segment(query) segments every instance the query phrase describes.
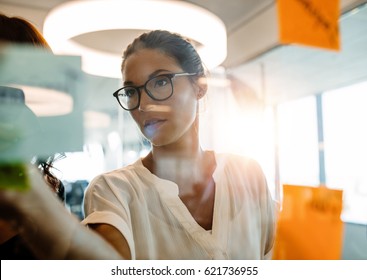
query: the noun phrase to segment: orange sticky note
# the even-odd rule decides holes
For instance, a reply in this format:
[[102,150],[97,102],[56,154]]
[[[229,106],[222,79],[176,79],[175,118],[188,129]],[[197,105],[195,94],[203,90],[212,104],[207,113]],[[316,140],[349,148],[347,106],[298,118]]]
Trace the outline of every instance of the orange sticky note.
[[343,223],[340,217],[342,209],[342,198],[343,194],[342,190],[329,189],[325,187],[297,186],[293,185],[283,185],[283,196],[282,209],[279,215],[277,226],[277,230],[273,252],[273,259],[292,260],[331,260],[340,259],[342,254],[343,230]]
[[279,39],[281,44],[299,44],[308,46],[324,48],[332,50],[340,50],[339,16],[340,12],[340,5],[339,0],[277,0],[278,21],[279,31]]

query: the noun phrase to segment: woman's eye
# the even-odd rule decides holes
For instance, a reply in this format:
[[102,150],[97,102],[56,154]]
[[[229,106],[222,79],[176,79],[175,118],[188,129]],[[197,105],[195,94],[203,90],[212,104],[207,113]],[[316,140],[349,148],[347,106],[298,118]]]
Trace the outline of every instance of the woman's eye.
[[137,91],[133,88],[129,88],[131,89],[125,89],[124,92],[124,96],[127,97],[132,97],[136,92]]
[[167,78],[159,78],[161,79],[157,79],[154,84],[155,87],[162,87],[168,84]]

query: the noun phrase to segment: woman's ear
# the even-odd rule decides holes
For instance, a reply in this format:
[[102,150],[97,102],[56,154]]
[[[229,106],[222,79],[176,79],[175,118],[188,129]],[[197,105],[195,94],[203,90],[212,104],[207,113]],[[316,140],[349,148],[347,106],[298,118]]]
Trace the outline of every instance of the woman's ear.
[[207,78],[205,77],[200,77],[197,82],[198,89],[197,94],[197,99],[200,99],[205,96],[205,95],[207,91],[208,86],[207,82]]

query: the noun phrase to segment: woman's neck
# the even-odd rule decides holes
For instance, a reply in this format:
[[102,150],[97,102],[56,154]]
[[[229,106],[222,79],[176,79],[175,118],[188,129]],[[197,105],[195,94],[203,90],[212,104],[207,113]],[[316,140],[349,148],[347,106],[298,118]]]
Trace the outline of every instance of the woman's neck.
[[160,146],[152,146],[151,156],[154,163],[155,162],[160,160],[163,158],[169,158],[179,160],[185,159],[198,160],[202,157],[203,153],[199,143],[198,127],[197,120],[188,131],[180,138],[174,142],[166,145]]
[[200,146],[198,132],[198,123],[196,121],[186,134],[176,141],[167,145],[159,146],[153,146],[151,151],[143,160],[143,165],[147,168],[154,174],[161,178],[170,180],[175,182],[179,181],[183,178],[186,178],[199,170],[203,170],[203,168],[206,164],[207,160],[207,155]]
[[200,146],[194,147],[193,146],[189,147],[173,148],[165,146],[166,147],[153,147],[151,152],[143,159],[143,163],[151,172],[155,174],[160,173],[158,169],[163,169],[163,168],[167,170],[166,165],[175,166],[180,166],[185,163],[189,163],[194,166],[202,162],[204,156],[204,152]]
[[214,155],[212,152],[206,152],[199,148],[196,152],[191,151],[188,153],[168,153],[165,151],[155,149],[148,154],[143,160],[143,164],[150,172],[163,179],[172,181],[178,184],[180,188],[184,185],[187,187],[202,181],[207,181],[212,175],[216,165]]

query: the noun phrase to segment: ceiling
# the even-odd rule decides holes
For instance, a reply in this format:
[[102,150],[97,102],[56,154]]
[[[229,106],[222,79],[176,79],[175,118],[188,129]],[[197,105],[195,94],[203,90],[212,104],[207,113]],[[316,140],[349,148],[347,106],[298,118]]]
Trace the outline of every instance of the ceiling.
[[[262,11],[271,5],[274,5],[274,0],[229,0],[231,1],[213,0],[209,1],[205,0],[180,0],[183,2],[188,2],[206,9],[213,13],[221,19],[225,25],[227,31],[227,35],[229,36],[253,18]],[[31,21],[42,31],[45,17],[50,10],[59,5],[68,2],[74,2],[69,0],[35,0],[31,1],[25,0],[0,0],[0,7],[6,12],[23,16]],[[121,37],[116,36],[116,31],[99,32],[98,36],[99,40],[93,40],[94,48],[99,49],[116,51],[121,52],[122,46],[125,44],[119,44],[124,40],[123,36],[128,38],[132,36],[128,31],[124,30]],[[88,45],[88,35],[83,35],[76,39],[77,41]],[[111,44],[111,40],[105,40],[108,38],[113,38],[114,44]],[[142,3],[142,10],[144,6]],[[228,56],[232,55],[230,52]]]
[[[265,7],[274,2],[273,0],[231,0],[227,1],[219,0],[189,0],[185,1],[202,7],[210,11],[220,17],[226,26],[228,34],[255,15]],[[38,10],[46,13],[55,7],[63,3],[71,1],[65,0],[35,0],[31,1],[27,0],[2,0],[0,3],[2,4]]]
[[[253,18],[259,13],[271,5],[273,5],[274,0],[232,0],[228,1],[216,0],[206,1],[208,0],[191,0],[183,2],[188,2],[202,7],[210,11],[219,17],[225,25],[228,37],[242,26]],[[71,2],[66,0],[0,0],[0,9],[9,15],[21,16],[29,20],[37,26],[42,32],[45,17],[50,10],[59,5],[66,2]],[[108,31],[104,32],[98,32],[98,41],[91,34],[78,36],[75,40],[87,46],[91,40],[94,42],[94,48],[99,49],[116,51],[122,48],[125,37],[133,37],[128,31],[124,31],[119,34],[123,36],[116,36],[116,31]],[[98,106],[98,109],[103,111],[110,110],[111,105],[110,100],[106,103],[102,95],[92,97],[86,106]],[[113,88],[117,86],[115,79],[96,78],[92,81],[98,89],[103,88]],[[235,53],[228,53],[228,57],[234,57],[230,60],[237,61]],[[101,92],[101,90],[97,90],[94,92]],[[132,30],[130,33],[134,33]]]
[[355,83],[367,80],[367,5],[365,4],[342,15],[340,19],[340,25],[341,49],[338,51],[332,51],[324,49],[293,45],[279,45],[237,67],[228,70],[239,78],[255,91],[268,103],[275,104],[289,100],[312,94],[316,94],[342,87]]
[[[342,49],[338,52],[293,45],[280,45],[277,37],[276,8],[274,0],[189,0],[187,1],[207,9],[221,18],[227,28],[228,44],[228,55],[223,64],[227,73],[241,81],[244,86],[251,89],[254,94],[266,103],[274,104],[299,97],[320,92],[367,79],[367,7],[361,8],[358,12],[353,9],[367,2],[358,0],[341,0],[341,11],[343,15],[340,21],[341,41]],[[24,17],[30,20],[41,30],[47,13],[54,7],[64,2],[69,2],[64,0],[0,0],[0,11]],[[98,77],[90,77],[92,89],[86,97],[86,108],[105,113],[113,119],[120,113],[111,97],[111,92],[120,85],[120,80]],[[107,40],[103,39],[98,42],[110,42],[115,39]]]

